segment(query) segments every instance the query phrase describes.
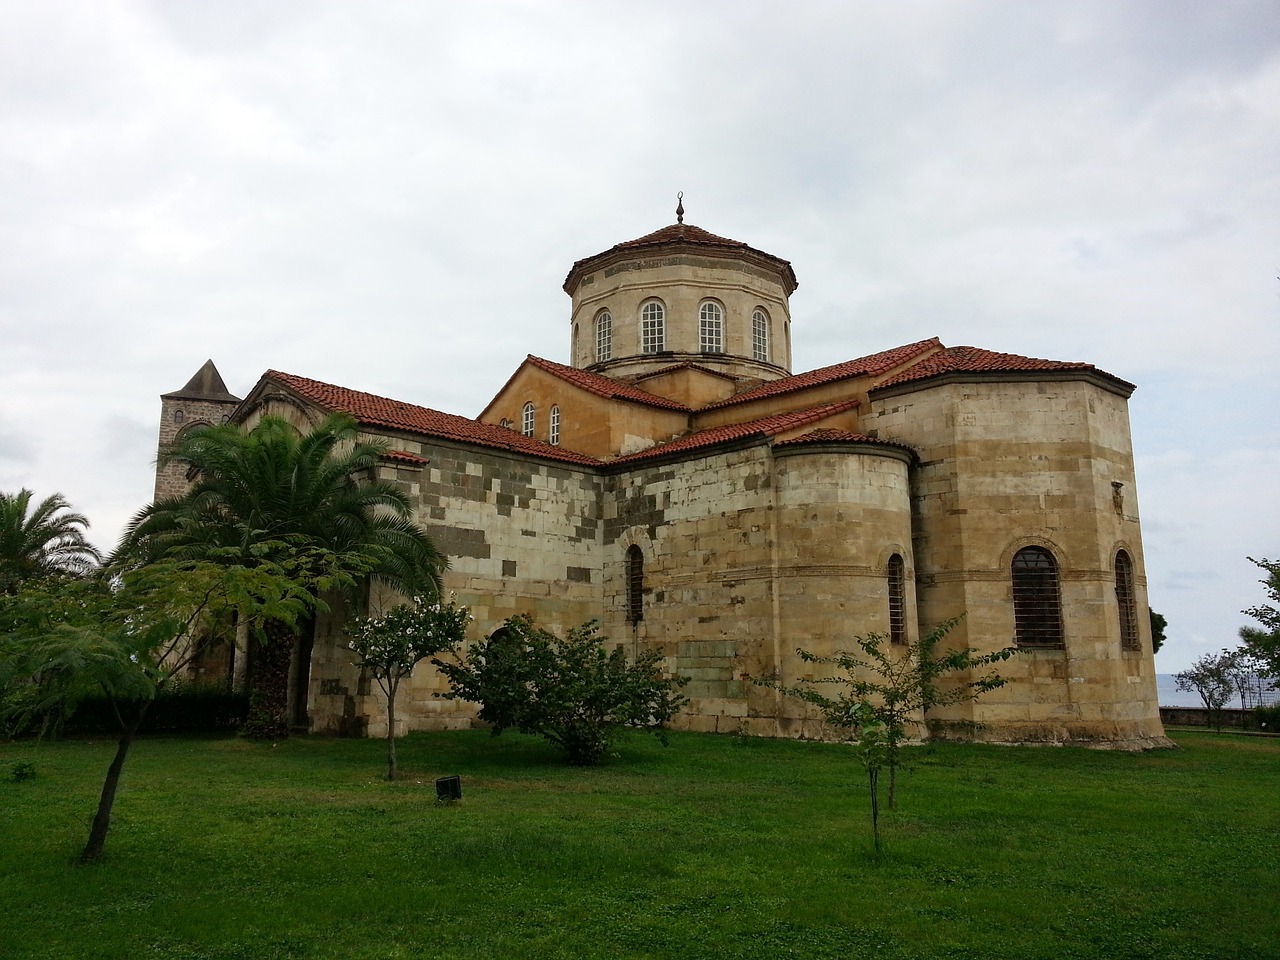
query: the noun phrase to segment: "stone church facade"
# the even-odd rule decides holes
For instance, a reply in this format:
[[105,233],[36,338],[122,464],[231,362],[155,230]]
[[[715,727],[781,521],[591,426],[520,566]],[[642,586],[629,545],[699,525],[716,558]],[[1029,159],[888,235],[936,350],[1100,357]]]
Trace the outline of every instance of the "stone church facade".
[[[558,632],[594,618],[609,641],[631,652],[658,650],[670,670],[689,677],[679,728],[776,736],[823,736],[826,732],[805,706],[748,680],[813,676],[795,648],[824,653],[850,648],[853,635],[875,632],[903,645],[944,620],[964,614],[946,642],[988,651],[1014,645],[1021,653],[1002,665],[1006,687],[929,715],[932,735],[1006,742],[1079,742],[1133,748],[1165,744],[1158,712],[1127,405],[1134,386],[1087,363],[1048,361],[925,339],[807,372],[792,374],[790,297],[798,283],[786,260],[682,222],[574,263],[568,275],[570,364],[529,355],[475,420],[272,369],[241,400],[228,393],[211,362],[162,403],[161,446],[192,425],[279,415],[305,429],[333,410],[355,415],[364,434],[389,443],[380,470],[409,495],[419,521],[451,561],[445,588],[473,610],[477,637],[519,612]],[[342,635],[343,610],[334,608],[295,663],[296,718],[317,732],[385,733],[383,698],[353,665]],[[470,725],[471,707],[440,698],[442,679],[424,663],[400,699],[406,730]],[[182,490],[184,476],[159,474],[157,496]]]

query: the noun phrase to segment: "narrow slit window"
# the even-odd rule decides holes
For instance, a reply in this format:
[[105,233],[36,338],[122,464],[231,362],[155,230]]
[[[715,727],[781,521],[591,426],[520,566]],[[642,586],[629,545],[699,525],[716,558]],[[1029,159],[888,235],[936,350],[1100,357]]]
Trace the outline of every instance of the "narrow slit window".
[[723,311],[719,304],[708,300],[701,305],[699,313],[700,348],[702,353],[723,353]]
[[763,310],[758,309],[753,312],[752,325],[752,353],[754,361],[769,362],[768,321],[768,316]]
[[662,352],[666,349],[665,344],[665,309],[659,301],[650,301],[644,304],[641,314],[641,343],[642,353],[647,354]]
[[631,623],[637,623],[643,620],[644,565],[643,554],[639,546],[632,545],[627,549],[626,560],[627,590],[627,621]]
[[887,569],[890,640],[892,644],[903,644],[907,643],[906,628],[905,589],[905,572],[903,558],[897,554],[890,556]]
[[1126,551],[1122,550],[1117,553],[1115,560],[1115,588],[1119,618],[1121,645],[1122,650],[1135,651],[1139,649],[1138,626],[1132,562],[1130,557]]
[[602,362],[610,360],[612,356],[612,320],[611,315],[607,310],[597,315],[595,328],[596,336],[596,362]]

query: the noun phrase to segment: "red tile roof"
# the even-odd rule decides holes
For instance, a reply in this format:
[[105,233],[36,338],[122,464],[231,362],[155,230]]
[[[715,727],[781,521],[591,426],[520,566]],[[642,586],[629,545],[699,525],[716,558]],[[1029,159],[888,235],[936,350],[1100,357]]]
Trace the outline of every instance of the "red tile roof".
[[1131,392],[1136,387],[1126,381],[1100,370],[1090,363],[1058,361],[1026,357],[1014,354],[995,352],[970,346],[949,347],[925,359],[899,374],[877,385],[877,389],[928,379],[954,373],[1034,373],[1064,371],[1081,371],[1093,373]]
[[860,358],[767,382],[722,401],[710,405],[705,409],[715,409],[777,396],[850,378],[878,376],[931,350],[942,347],[941,341],[934,337]]
[[679,453],[685,453],[732,442],[755,438],[765,438],[812,423],[857,407],[858,400],[846,400],[797,411],[774,415],[740,423],[715,427],[677,438],[636,453],[616,458],[610,464],[627,463]]
[[840,443],[854,443],[887,446],[914,452],[914,448],[901,442],[884,440],[855,432],[829,428],[819,428],[794,438],[778,441],[777,446],[787,446],[811,444]]
[[643,374],[637,379],[641,381],[686,370],[698,371],[713,376],[736,382],[739,378],[725,372],[711,368],[705,365],[688,361],[684,361]]
[[286,388],[327,411],[350,413],[361,425],[394,429],[433,438],[461,442],[585,466],[598,466],[601,461],[521,434],[508,428],[484,423],[455,415],[269,369],[262,377]]
[[790,262],[753,247],[743,242],[718,236],[692,224],[676,223],[659,229],[636,239],[617,244],[605,251],[579,260],[574,263],[564,282],[565,292],[572,294],[575,281],[585,272],[588,265],[617,253],[679,245],[687,245],[706,248],[710,250],[735,251],[766,261],[782,273],[788,295],[799,286]]
[[655,407],[688,413],[691,409],[684,404],[654,394],[625,382],[534,356],[528,355],[526,362],[555,376],[564,381],[607,399],[618,399]]
[[388,450],[380,455],[380,459],[390,461],[408,464],[416,466],[422,466],[429,463],[430,459],[402,450]]

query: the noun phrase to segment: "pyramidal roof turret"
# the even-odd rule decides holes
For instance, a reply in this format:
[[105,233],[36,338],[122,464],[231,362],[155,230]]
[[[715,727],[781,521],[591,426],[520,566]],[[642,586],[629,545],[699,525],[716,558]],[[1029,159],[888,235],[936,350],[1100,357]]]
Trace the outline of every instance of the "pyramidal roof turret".
[[576,261],[566,278],[563,288],[571,297],[582,278],[614,261],[646,252],[673,251],[677,249],[714,256],[732,256],[748,260],[777,273],[788,296],[799,286],[790,262],[753,247],[743,242],[719,236],[695,225],[684,223],[682,201],[677,210],[677,222],[635,239],[616,244],[604,252]]
[[162,395],[162,399],[181,399],[218,401],[239,403],[240,399],[229,392],[213,361],[209,358],[180,390]]

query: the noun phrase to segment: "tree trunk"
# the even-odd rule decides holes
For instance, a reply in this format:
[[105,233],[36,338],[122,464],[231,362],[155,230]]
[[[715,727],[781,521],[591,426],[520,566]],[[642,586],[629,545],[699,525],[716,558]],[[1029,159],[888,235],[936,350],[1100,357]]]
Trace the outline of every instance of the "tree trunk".
[[878,787],[879,769],[869,769],[868,772],[870,789],[871,815],[873,830],[874,849],[877,856],[881,854],[881,844],[878,823],[879,806]]
[[290,719],[288,707],[290,663],[297,640],[296,631],[284,621],[270,620],[263,626],[264,637],[254,641],[252,658],[249,668],[249,685],[250,707],[242,732],[248,739],[276,741],[289,737]]
[[393,681],[388,691],[388,772],[387,779],[394,782],[397,778],[397,763],[395,737],[395,702],[397,686]]
[[123,729],[115,755],[109,767],[102,789],[96,814],[93,820],[87,843],[80,857],[81,863],[93,863],[101,857],[109,828],[112,810],[123,767],[132,743],[152,701],[141,701],[132,723],[122,724]]

